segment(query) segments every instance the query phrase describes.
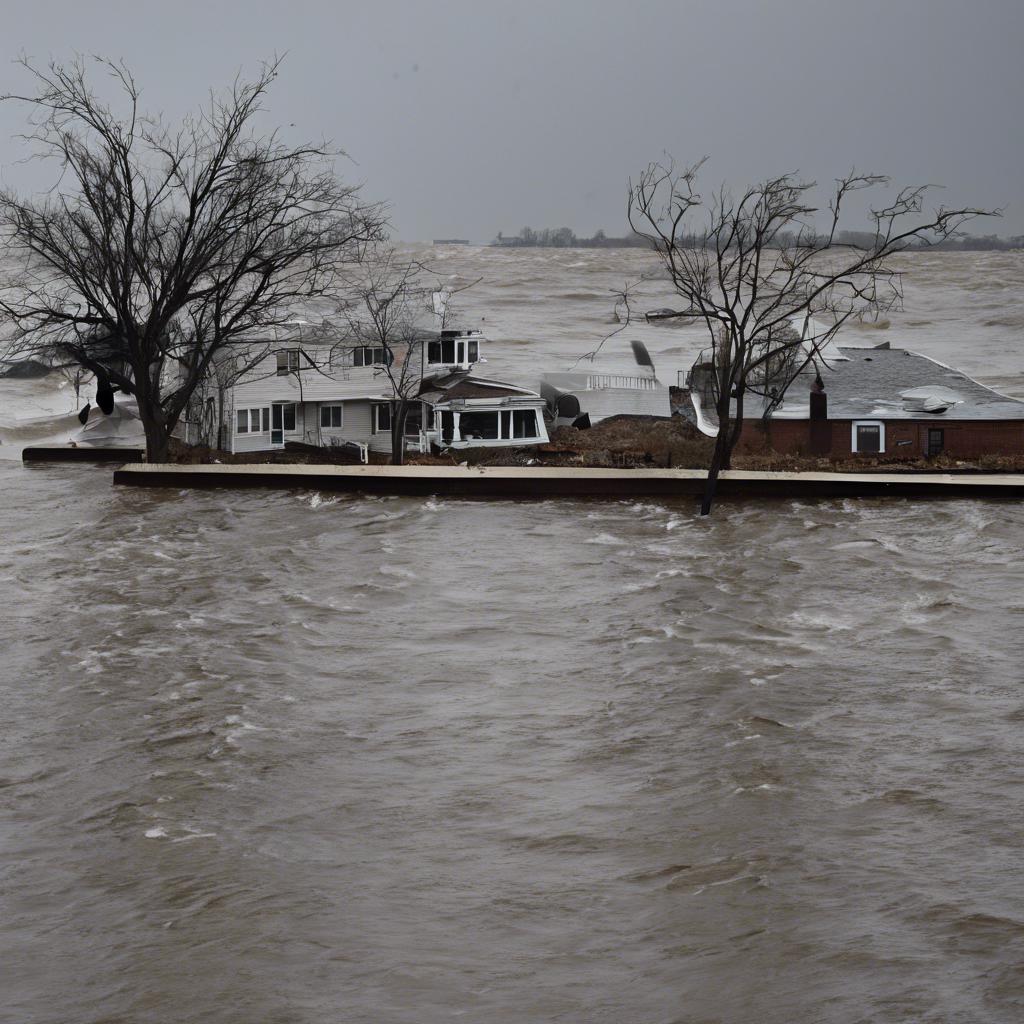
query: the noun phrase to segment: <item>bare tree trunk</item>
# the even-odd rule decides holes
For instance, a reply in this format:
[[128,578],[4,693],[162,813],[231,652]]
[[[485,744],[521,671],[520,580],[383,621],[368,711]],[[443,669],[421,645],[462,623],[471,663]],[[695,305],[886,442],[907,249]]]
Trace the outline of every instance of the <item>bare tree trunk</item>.
[[728,423],[723,424],[720,420],[719,430],[706,481],[704,494],[701,506],[700,515],[705,516],[710,514],[716,493],[719,474],[723,468],[728,468],[730,454],[729,443]]
[[731,397],[719,401],[718,414],[719,428],[715,446],[708,472],[700,515],[705,516],[710,514],[716,494],[719,475],[721,471],[731,469],[731,457],[743,431],[744,391],[739,387],[736,392],[736,404],[735,417],[731,416]]
[[739,441],[743,430],[744,420],[744,401],[745,389],[741,386],[736,389],[736,406],[735,415],[730,425],[725,461],[723,468],[728,470],[732,468],[731,457]]
[[143,423],[146,430],[146,459],[148,463],[166,463],[170,461],[169,454],[169,435],[163,426],[143,418]]
[[225,389],[223,386],[218,386],[218,416],[216,437],[214,447],[220,450],[226,450],[225,440],[224,419]]
[[405,430],[408,413],[408,401],[402,399],[392,402],[392,446],[391,465],[403,465],[405,453]]
[[142,392],[136,394],[137,404],[146,439],[146,458],[148,463],[165,463],[169,461],[169,449],[170,433],[162,410],[152,399],[148,393]]

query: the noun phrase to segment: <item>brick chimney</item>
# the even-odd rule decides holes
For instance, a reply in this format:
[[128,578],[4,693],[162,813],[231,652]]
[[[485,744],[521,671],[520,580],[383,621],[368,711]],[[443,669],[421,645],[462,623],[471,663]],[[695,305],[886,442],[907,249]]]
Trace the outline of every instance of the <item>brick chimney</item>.
[[811,388],[809,399],[809,452],[814,455],[827,455],[831,452],[832,436],[831,425],[828,419],[828,399],[824,384],[819,372],[816,376]]

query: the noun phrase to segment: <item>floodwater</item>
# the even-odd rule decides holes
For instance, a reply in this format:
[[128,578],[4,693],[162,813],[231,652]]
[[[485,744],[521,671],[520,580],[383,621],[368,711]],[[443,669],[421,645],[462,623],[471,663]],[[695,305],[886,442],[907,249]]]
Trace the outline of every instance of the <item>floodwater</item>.
[[[1024,1018],[1024,508],[980,501],[727,502],[703,521],[689,502],[484,502],[252,492],[112,489],[109,468],[20,466],[17,445],[65,430],[69,391],[50,381],[0,384],[0,588],[0,1020],[17,1024],[502,1022],[1016,1022]],[[443,267],[486,275],[471,303],[492,334],[487,372],[529,379],[534,363],[562,367],[607,331],[607,291],[645,262],[642,253],[442,251],[434,257]],[[885,330],[862,328],[858,344],[882,337],[958,364],[1022,394],[1022,255],[923,256],[908,267],[908,309]],[[696,333],[638,327],[665,378],[700,344]],[[653,306],[672,301],[649,282]]]

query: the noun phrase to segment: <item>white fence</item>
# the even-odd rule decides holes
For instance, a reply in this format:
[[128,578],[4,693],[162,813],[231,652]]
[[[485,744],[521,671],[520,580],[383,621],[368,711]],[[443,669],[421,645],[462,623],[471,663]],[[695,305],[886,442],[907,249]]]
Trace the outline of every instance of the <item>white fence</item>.
[[606,374],[590,374],[587,378],[587,388],[600,390],[613,388],[635,390],[656,390],[660,385],[655,377]]

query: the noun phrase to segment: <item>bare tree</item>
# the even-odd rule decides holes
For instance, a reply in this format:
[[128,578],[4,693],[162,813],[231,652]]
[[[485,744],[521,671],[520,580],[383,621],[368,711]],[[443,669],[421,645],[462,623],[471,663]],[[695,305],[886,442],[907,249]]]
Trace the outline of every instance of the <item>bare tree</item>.
[[[232,388],[244,378],[248,383],[278,375],[276,367],[259,375],[253,373],[280,346],[275,342],[250,342],[244,342],[223,348],[211,358],[206,372],[193,389],[182,413],[181,420],[196,431],[197,443],[225,450],[229,449],[228,425],[225,419],[228,396]],[[312,361],[307,356],[307,362],[319,370]]]
[[422,282],[423,266],[418,261],[404,259],[392,248],[387,248],[362,265],[355,279],[350,280],[347,292],[354,297],[342,310],[351,327],[351,337],[346,343],[371,348],[377,353],[374,357],[377,374],[386,379],[390,395],[391,462],[395,465],[403,465],[405,453],[405,432],[410,408],[421,386],[423,331],[418,328],[417,319],[423,309],[426,289]]
[[639,282],[632,282],[626,281],[621,289],[610,289],[611,293],[616,297],[612,312],[612,322],[618,325],[611,331],[605,334],[599,341],[595,348],[582,354],[570,365],[569,370],[574,369],[580,362],[587,360],[593,363],[607,342],[629,328],[632,324],[632,312],[631,307],[632,295]]
[[454,296],[478,283],[479,279],[458,285],[450,281],[442,284],[431,270],[419,261],[404,258],[392,248],[387,248],[363,263],[346,291],[356,298],[341,310],[348,320],[354,343],[378,349],[382,358],[377,365],[377,373],[387,380],[390,395],[391,461],[396,466],[404,463],[406,429],[409,415],[420,392],[425,370],[424,345],[435,335],[421,325],[425,313],[433,313],[440,331],[448,326],[452,313]]
[[124,101],[121,114],[94,93],[83,61],[40,69],[22,60],[35,85],[31,93],[3,98],[29,103],[31,131],[26,137],[41,157],[54,160],[59,174],[54,189],[38,198],[0,192],[0,228],[9,239],[10,270],[0,282],[0,316],[8,321],[10,346],[17,352],[76,362],[135,397],[146,434],[149,461],[166,461],[171,433],[217,353],[246,335],[287,321],[299,309],[332,292],[340,273],[363,256],[366,245],[382,236],[383,211],[336,177],[331,161],[339,155],[323,144],[288,145],[277,132],[259,135],[254,124],[281,62],[268,63],[251,84],[240,81],[175,127],[141,112],[139,88],[125,64],[96,59]]
[[[686,307],[678,316],[703,320],[712,338],[712,392],[719,429],[701,509],[706,516],[711,510],[720,471],[728,468],[743,428],[745,395],[759,390],[775,405],[798,373],[811,362],[821,363],[824,348],[849,318],[871,316],[893,307],[901,298],[900,279],[891,258],[908,247],[934,244],[957,234],[964,223],[974,217],[996,215],[999,211],[968,208],[924,210],[930,186],[905,186],[870,212],[874,230],[850,242],[838,229],[853,193],[888,186],[888,178],[852,172],[837,181],[824,211],[812,200],[815,184],[790,173],[755,184],[738,196],[721,187],[706,203],[696,189],[701,162],[679,170],[671,164],[651,164],[629,188],[628,214],[631,226],[654,246]],[[818,215],[827,223],[821,231],[814,227]],[[694,233],[690,218],[704,221]]]

